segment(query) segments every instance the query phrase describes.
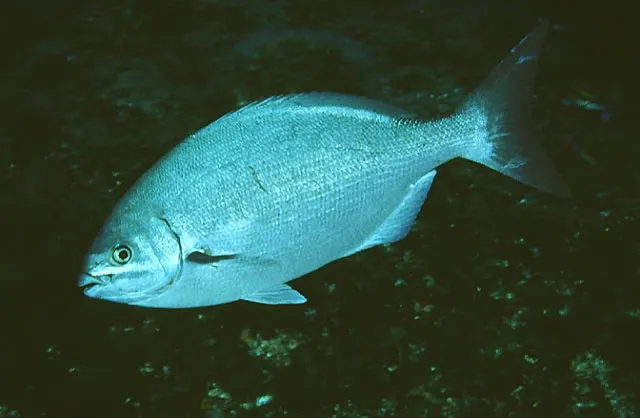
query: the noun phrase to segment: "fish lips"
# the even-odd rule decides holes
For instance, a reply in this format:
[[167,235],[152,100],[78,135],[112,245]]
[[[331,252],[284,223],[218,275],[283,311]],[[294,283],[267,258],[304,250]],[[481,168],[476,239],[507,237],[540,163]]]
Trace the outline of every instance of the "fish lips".
[[123,294],[112,287],[112,275],[108,275],[94,276],[86,272],[81,274],[78,280],[77,285],[82,288],[84,295],[89,297],[118,303],[135,304],[139,302],[144,301],[152,296],[145,294]]
[[106,284],[104,280],[99,277],[93,276],[87,273],[83,273],[80,277],[77,282],[78,286],[82,288],[84,294],[90,297],[95,296],[99,289]]

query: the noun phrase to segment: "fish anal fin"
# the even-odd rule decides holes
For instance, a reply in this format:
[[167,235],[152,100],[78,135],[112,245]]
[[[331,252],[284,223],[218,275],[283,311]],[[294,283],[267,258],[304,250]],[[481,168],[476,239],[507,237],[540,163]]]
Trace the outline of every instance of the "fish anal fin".
[[436,170],[432,170],[421,178],[416,182],[412,184],[404,198],[401,202],[386,220],[360,245],[344,255],[346,257],[353,254],[381,244],[386,244],[398,241],[406,237],[415,221],[428,194],[436,174]]

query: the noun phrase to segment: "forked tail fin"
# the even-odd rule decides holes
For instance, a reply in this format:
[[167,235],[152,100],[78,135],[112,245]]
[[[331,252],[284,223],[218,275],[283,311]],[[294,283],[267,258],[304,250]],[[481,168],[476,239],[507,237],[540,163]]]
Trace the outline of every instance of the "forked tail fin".
[[[549,24],[544,22],[522,40],[503,61],[499,63],[480,87],[470,94],[457,111],[457,115],[462,119],[470,118],[478,128],[473,140],[477,146],[467,146],[461,157],[477,162],[524,183],[550,193],[565,197],[570,197],[570,191],[539,143],[535,140],[531,127],[531,103],[535,74],[539,55]],[[477,152],[480,148],[485,152]]]

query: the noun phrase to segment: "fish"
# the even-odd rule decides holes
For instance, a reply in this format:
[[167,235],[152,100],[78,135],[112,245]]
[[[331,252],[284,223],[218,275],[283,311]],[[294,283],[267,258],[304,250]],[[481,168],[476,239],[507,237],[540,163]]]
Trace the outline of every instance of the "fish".
[[419,120],[413,113],[372,99],[335,93],[313,92],[275,96],[250,104],[221,117],[183,140],[146,171],[116,204],[87,253],[78,283],[87,297],[144,307],[161,308],[193,308],[243,301],[272,305],[292,305],[305,303],[307,298],[288,284],[332,262],[376,246],[395,243],[408,235],[427,197],[439,166],[457,157],[478,163],[541,191],[569,198],[570,190],[530,130],[531,105],[536,67],[549,23],[543,22],[510,51],[479,87],[471,92],[452,114],[433,120]]

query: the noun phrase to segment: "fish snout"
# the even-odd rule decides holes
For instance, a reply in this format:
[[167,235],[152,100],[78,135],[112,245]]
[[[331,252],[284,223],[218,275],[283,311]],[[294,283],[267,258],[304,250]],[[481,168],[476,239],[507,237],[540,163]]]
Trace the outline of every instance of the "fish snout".
[[106,284],[105,280],[101,277],[92,276],[91,274],[87,273],[83,273],[80,277],[77,282],[78,286],[82,288],[85,295],[89,296],[96,292],[91,291],[95,289]]

